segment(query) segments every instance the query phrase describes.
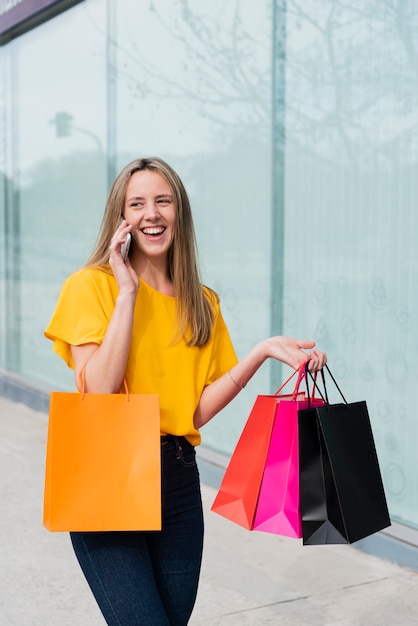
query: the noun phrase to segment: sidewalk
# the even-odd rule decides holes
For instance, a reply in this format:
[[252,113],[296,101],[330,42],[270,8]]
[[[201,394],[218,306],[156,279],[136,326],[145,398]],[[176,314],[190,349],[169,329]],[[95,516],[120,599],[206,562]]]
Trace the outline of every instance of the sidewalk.
[[[206,540],[199,596],[190,625],[235,626],[285,624],[299,626],[418,626],[418,574],[364,553],[350,546],[322,546],[302,547],[301,541],[247,531],[209,511],[216,491],[204,484],[203,489],[206,525]],[[2,569],[0,580],[0,626],[103,626],[104,622],[87,587],[72,552],[67,534],[47,532],[42,526],[42,509],[45,447],[47,420],[46,415],[0,397],[0,493],[2,505],[0,520],[0,554]]]

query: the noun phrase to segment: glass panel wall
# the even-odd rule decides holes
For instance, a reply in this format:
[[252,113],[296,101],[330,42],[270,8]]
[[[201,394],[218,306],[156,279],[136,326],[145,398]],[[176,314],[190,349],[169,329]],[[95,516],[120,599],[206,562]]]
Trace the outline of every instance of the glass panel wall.
[[[138,3],[132,0],[116,4],[117,42],[117,97],[116,132],[118,169],[136,156],[159,155],[174,166],[184,181],[192,203],[204,282],[219,292],[223,312],[238,354],[242,356],[256,342],[268,336],[270,329],[271,185],[271,1],[256,3],[248,1],[228,3],[218,0],[196,2],[163,0],[157,3]],[[269,370],[266,364],[245,394],[241,394],[227,410],[204,429],[204,443],[221,451],[230,452],[250,411],[255,389],[269,389]],[[138,23],[142,33],[138,38]]]
[[283,333],[313,337],[328,353],[331,368],[350,400],[367,400],[376,439],[391,514],[395,519],[418,527],[418,480],[416,454],[418,423],[412,407],[418,365],[415,356],[418,335],[415,321],[418,308],[417,284],[418,261],[416,249],[418,185],[417,177],[418,89],[418,52],[415,34],[418,21],[418,9],[413,1],[388,3],[375,0],[343,2],[308,0],[303,3],[288,2],[282,19],[287,21],[286,65],[286,110],[284,272]]
[[[64,278],[85,262],[98,229],[110,180],[125,163],[139,155],[159,155],[172,164],[183,178],[193,204],[203,281],[220,293],[224,315],[239,355],[243,355],[252,345],[269,334],[270,323],[271,191],[271,2],[266,0],[256,7],[247,0],[226,6],[221,1],[144,3],[88,0],[2,48],[2,81],[11,97],[1,102],[5,123],[14,135],[8,138],[10,181],[3,213],[9,244],[3,248],[1,289],[6,290],[1,306],[5,309],[1,359],[2,366],[51,387],[73,388],[72,374],[54,355],[42,335]],[[205,429],[205,443],[229,453],[252,406],[252,391],[238,398],[231,409]],[[252,384],[253,389],[269,389],[269,368],[266,364]]]
[[6,338],[8,334],[9,325],[7,304],[8,300],[7,295],[8,291],[7,287],[11,265],[9,257],[10,243],[10,238],[8,234],[8,225],[9,221],[8,208],[10,204],[9,194],[11,186],[11,166],[9,158],[10,148],[12,142],[11,135],[11,126],[7,117],[7,111],[11,109],[10,97],[12,92],[11,87],[10,56],[6,47],[0,54],[0,367],[6,368],[8,361]]
[[66,276],[84,263],[92,247],[100,221],[107,187],[105,149],[107,118],[106,95],[106,7],[102,2],[94,0],[78,6],[12,42],[6,48],[6,61],[12,66],[11,97],[5,108],[6,121],[14,131],[11,145],[13,168],[12,189],[8,192],[6,230],[9,241],[6,251],[14,276],[7,270],[8,284],[6,319],[9,327],[5,337],[7,367],[30,379],[54,386],[73,387],[73,377],[68,368],[53,355],[50,343],[43,338],[43,330],[51,315],[62,282]]
[[[418,496],[415,446],[418,424],[411,409],[417,365],[413,355],[418,338],[414,322],[418,306],[415,284],[418,270],[416,246],[418,183],[416,178],[417,144],[418,9],[412,0],[395,3],[367,0],[250,1],[182,0],[139,3],[132,0],[87,0],[0,49],[0,366],[49,387],[73,389],[73,374],[57,359],[43,335],[64,278],[84,263],[93,245],[100,224],[110,180],[121,167],[136,156],[159,155],[175,167],[187,186],[193,207],[204,282],[219,292],[224,315],[239,356],[272,332],[313,339],[329,354],[330,365],[349,400],[367,399],[393,518],[418,528]],[[204,429],[204,444],[222,452],[231,452],[257,393],[270,393],[282,381],[278,369],[265,365],[229,408]]]

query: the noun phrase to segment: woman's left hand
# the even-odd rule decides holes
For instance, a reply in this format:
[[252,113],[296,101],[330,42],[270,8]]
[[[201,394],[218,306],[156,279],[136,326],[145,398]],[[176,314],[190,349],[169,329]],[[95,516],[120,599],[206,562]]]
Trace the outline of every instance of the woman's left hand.
[[324,367],[327,362],[327,358],[326,353],[320,351],[315,349],[308,354],[309,362],[308,369],[312,372],[320,371]]
[[[327,362],[327,355],[315,348],[315,341],[298,340],[282,336],[276,336],[268,339],[263,342],[266,351],[265,358],[274,358],[298,370],[309,358],[309,364],[308,369],[313,372],[321,370]],[[305,350],[311,350],[308,354]]]
[[298,369],[309,360],[309,370],[313,372],[320,370],[325,364],[327,360],[326,354],[315,349],[315,342],[297,340],[282,336],[277,336],[265,340],[258,344],[245,356],[229,372],[205,387],[194,415],[194,423],[196,428],[200,428],[228,404],[247,383],[267,358],[274,358],[294,368]]

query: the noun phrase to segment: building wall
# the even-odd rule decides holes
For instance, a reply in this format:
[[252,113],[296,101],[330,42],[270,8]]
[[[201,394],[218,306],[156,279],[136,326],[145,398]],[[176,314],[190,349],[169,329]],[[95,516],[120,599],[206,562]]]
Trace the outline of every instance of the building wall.
[[308,0],[302,3],[287,2],[286,21],[286,120],[284,205],[285,211],[283,277],[283,333],[291,335],[303,333],[314,337],[328,353],[331,367],[350,400],[367,399],[392,516],[399,521],[418,527],[418,470],[417,462],[418,424],[413,407],[418,363],[414,355],[418,340],[416,321],[418,309],[417,284],[418,260],[416,242],[418,222],[417,201],[418,92],[417,87],[418,54],[416,33],[418,10],[416,3],[408,1],[387,3],[377,0],[342,2]]
[[[256,342],[276,332],[314,340],[328,353],[330,366],[349,400],[367,399],[392,518],[412,528],[418,528],[417,421],[412,410],[417,363],[413,353],[418,341],[416,329],[416,214],[417,52],[413,35],[418,15],[413,0],[390,4],[377,0],[250,1],[182,0],[139,3],[134,0],[86,0],[0,48],[0,367],[44,388],[73,389],[73,374],[57,359],[43,335],[64,278],[84,263],[93,245],[111,180],[123,165],[137,156],[159,155],[175,167],[187,186],[194,212],[204,282],[219,291],[224,315],[240,357]],[[230,454],[257,393],[272,393],[288,371],[265,364],[244,392],[204,430],[204,444],[217,451]]]

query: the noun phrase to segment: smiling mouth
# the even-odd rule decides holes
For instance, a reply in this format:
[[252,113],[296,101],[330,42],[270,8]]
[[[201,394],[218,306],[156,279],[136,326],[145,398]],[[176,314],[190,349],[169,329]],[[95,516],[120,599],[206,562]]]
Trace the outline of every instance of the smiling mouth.
[[162,234],[166,229],[167,228],[162,226],[160,227],[150,227],[141,229],[141,230],[145,235],[152,236],[158,236]]

